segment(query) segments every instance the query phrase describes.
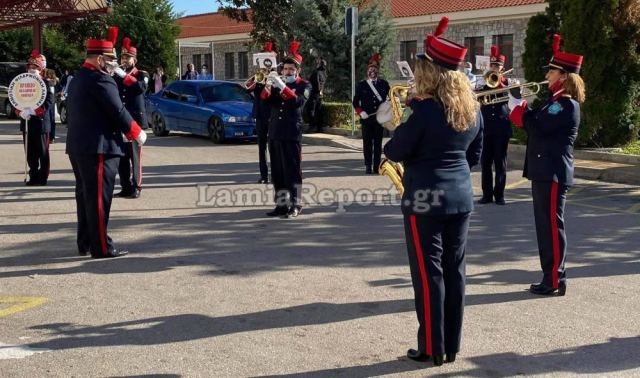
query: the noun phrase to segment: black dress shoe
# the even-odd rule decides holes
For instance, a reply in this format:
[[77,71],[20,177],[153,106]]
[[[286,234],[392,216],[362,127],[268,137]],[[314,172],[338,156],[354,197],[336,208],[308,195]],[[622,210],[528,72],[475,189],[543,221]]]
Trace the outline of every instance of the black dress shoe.
[[505,198],[500,198],[495,200],[496,205],[506,205],[506,203],[504,199]]
[[557,289],[542,283],[534,284],[530,286],[529,290],[532,294],[541,295],[546,295],[548,296],[552,295],[563,296],[566,294],[566,282],[560,282]]
[[136,189],[126,198],[134,199],[139,198],[141,194],[141,189]]
[[365,173],[368,174],[372,174],[373,172],[372,173],[372,169],[371,167],[367,167]]
[[88,256],[86,255],[90,254],[90,251],[89,250],[78,250],[78,255],[81,256]]
[[121,198],[126,198],[131,196],[132,192],[128,191],[126,191],[122,190],[114,195],[114,197]]
[[269,183],[268,179],[262,178],[256,183],[261,184],[267,184]]
[[39,184],[39,182],[35,180],[30,180],[25,183],[26,186],[38,186]]
[[430,356],[423,353],[414,349],[409,349],[407,352],[407,357],[415,361],[424,362],[429,360]]
[[291,208],[284,217],[285,218],[289,219],[299,217],[297,216],[301,213],[302,209],[300,206],[295,206]]
[[445,362],[447,363],[451,363],[455,362],[456,358],[456,353],[447,353]]
[[481,198],[478,202],[480,204],[484,204],[491,203],[492,201],[492,199],[484,198],[485,197]]
[[288,213],[288,209],[285,207],[276,207],[273,211],[266,213],[266,215],[271,217],[280,216],[286,215]]
[[444,361],[444,355],[433,355],[433,362],[434,366],[439,366],[443,365]]

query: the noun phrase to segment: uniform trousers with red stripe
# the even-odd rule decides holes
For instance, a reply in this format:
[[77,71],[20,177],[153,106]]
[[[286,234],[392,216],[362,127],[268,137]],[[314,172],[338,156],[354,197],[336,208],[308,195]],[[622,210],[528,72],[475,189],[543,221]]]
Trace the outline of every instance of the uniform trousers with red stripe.
[[558,288],[559,282],[566,281],[565,262],[567,243],[564,218],[564,210],[569,186],[553,181],[534,181],[532,183],[532,192],[537,239],[543,278],[542,283],[550,287]]
[[412,280],[415,296],[415,304],[419,325],[417,338],[419,351],[428,355],[442,355],[446,353],[458,353],[460,346],[464,307],[465,285],[465,250],[469,225],[470,213],[439,215],[405,214],[404,218],[405,232]]
[[282,140],[269,140],[269,150],[271,165],[272,182],[274,187],[276,206],[280,208],[291,208],[295,206],[300,207],[300,192],[302,183],[301,160],[301,143],[296,141]]
[[120,159],[118,171],[120,178],[120,184],[124,193],[132,193],[136,189],[141,189],[142,181],[142,147],[135,141],[133,141],[124,143],[125,148],[124,149],[125,156]]
[[69,155],[70,160],[76,181],[75,191],[76,197],[78,225],[77,232],[77,244],[80,252],[90,252],[95,257],[104,257],[115,250],[112,239],[107,235],[107,229],[111,204],[120,157],[111,155]]

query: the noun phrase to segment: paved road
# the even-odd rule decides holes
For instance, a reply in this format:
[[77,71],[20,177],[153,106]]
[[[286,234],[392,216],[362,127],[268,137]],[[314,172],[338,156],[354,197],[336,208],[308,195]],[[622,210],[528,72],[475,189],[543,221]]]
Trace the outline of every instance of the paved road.
[[[256,145],[242,143],[217,146],[201,138],[182,136],[151,138],[144,150],[145,174],[143,195],[139,200],[115,199],[109,226],[116,243],[133,251],[127,258],[96,260],[75,256],[75,207],[72,175],[61,138],[52,147],[52,173],[48,187],[28,188],[22,185],[23,152],[13,123],[0,122],[0,377],[205,377],[258,376],[361,377],[385,375],[402,377],[453,376],[640,376],[640,188],[581,180],[571,192],[567,210],[569,241],[567,297],[538,299],[523,290],[540,278],[529,188],[517,171],[509,172],[508,206],[480,205],[473,216],[468,253],[468,286],[462,351],[457,362],[438,368],[405,360],[404,351],[414,346],[416,327],[401,218],[397,206],[345,205],[345,212],[327,201],[307,208],[297,220],[267,219],[264,214],[272,205],[240,206],[213,200],[227,189],[265,189],[257,183]],[[305,182],[323,188],[360,190],[389,189],[386,177],[364,176],[358,152],[322,146],[305,146],[303,160]],[[475,185],[479,185],[479,174],[474,172]]]

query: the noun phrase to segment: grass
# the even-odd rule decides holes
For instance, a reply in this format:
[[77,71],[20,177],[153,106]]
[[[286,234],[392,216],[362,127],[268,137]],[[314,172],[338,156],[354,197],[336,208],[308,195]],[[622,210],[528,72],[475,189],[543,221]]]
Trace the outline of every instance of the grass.
[[638,141],[633,142],[625,147],[624,147],[620,153],[624,154],[633,155],[640,155],[640,140],[636,140]]

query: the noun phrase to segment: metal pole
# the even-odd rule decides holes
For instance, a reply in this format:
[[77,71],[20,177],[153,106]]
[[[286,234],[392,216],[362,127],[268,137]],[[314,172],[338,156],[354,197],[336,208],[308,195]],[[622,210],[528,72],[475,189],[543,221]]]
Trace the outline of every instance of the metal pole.
[[212,79],[215,80],[215,63],[214,46],[214,42],[210,42],[211,54],[211,71]]
[[181,80],[182,76],[181,67],[181,56],[182,58],[181,51],[181,43],[182,42],[178,41],[178,76],[177,80]]
[[[355,25],[355,12],[352,12],[351,17],[352,15],[352,21],[351,44],[351,85],[351,98],[354,98],[355,94],[355,84],[356,86],[355,79],[355,31],[354,33]],[[352,108],[352,137],[355,136],[355,110],[356,109]]]

